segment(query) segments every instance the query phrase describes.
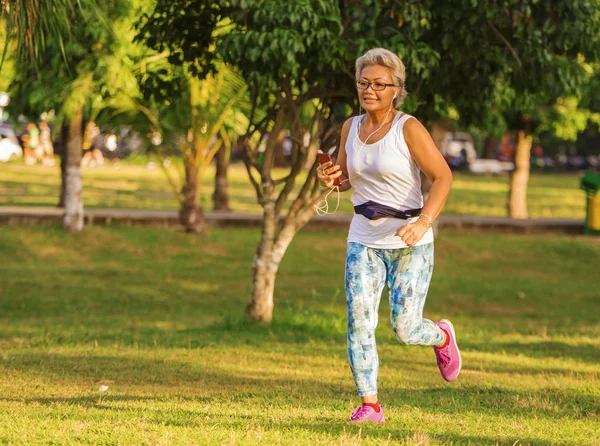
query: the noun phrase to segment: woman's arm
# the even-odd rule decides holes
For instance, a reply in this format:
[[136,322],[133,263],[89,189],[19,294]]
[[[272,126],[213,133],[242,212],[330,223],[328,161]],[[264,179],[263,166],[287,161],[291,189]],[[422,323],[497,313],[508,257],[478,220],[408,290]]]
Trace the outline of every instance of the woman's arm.
[[318,167],[317,172],[320,182],[323,187],[334,188],[333,181],[335,178],[339,178],[342,183],[339,187],[341,192],[349,190],[352,187],[348,179],[349,175],[347,170],[345,146],[352,123],[352,117],[351,119],[346,120],[342,128],[340,140],[340,145],[337,158],[334,165],[331,163],[326,163]]
[[445,160],[435,145],[429,133],[421,123],[415,119],[409,119],[404,126],[404,137],[413,158],[421,170],[432,183],[428,198],[421,212],[422,218],[416,222],[402,226],[396,233],[410,246],[418,242],[428,230],[430,226],[427,221],[427,216],[432,224],[440,214],[447,199],[452,183],[452,174]]

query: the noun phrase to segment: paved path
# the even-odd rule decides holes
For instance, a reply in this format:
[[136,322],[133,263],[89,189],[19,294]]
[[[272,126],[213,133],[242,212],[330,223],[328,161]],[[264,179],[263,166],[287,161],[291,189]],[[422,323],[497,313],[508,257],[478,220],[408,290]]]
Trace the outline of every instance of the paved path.
[[[439,228],[445,229],[449,228],[467,230],[524,233],[562,233],[579,234],[583,232],[583,220],[575,219],[538,219],[518,220],[502,217],[450,216],[441,216],[439,220]],[[179,226],[177,211],[136,210],[132,209],[108,209],[90,208],[85,210],[85,220],[87,225],[103,225],[116,223],[131,226],[175,227]],[[55,207],[30,207],[0,206],[0,224],[6,225],[39,224],[61,224],[62,220],[63,210]],[[211,225],[220,226],[259,226],[263,216],[259,214],[228,213],[224,212],[206,212],[206,217]],[[332,215],[330,216],[315,216],[307,226],[311,228],[332,229],[348,228],[352,215]]]

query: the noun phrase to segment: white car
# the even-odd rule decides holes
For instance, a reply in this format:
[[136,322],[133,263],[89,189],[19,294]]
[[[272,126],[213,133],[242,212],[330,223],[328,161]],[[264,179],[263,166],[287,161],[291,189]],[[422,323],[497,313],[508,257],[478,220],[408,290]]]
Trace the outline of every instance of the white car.
[[510,172],[514,170],[515,166],[513,162],[494,160],[496,159],[474,159],[469,165],[469,169],[472,173],[477,174],[489,174],[498,175],[504,173]]
[[17,157],[23,157],[23,152],[18,142],[18,141],[14,135],[6,134],[2,132],[0,135],[0,162],[5,162],[9,160],[14,156]]

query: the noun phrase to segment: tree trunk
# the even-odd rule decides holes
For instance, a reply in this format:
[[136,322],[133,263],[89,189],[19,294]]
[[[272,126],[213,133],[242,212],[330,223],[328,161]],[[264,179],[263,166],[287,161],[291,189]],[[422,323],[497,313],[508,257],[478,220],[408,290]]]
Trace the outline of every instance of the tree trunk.
[[68,137],[65,142],[66,164],[66,168],[64,186],[64,204],[65,212],[63,221],[63,225],[66,230],[70,232],[79,232],[83,229],[84,219],[81,172],[81,164],[83,136],[82,131],[83,107],[80,106],[75,116],[68,124]]
[[68,153],[66,144],[68,140],[68,126],[63,125],[61,129],[60,140],[62,151],[60,159],[61,179],[61,187],[59,201],[57,207],[64,208],[65,206],[65,193],[66,183],[67,161],[67,157]]
[[228,178],[227,178],[230,156],[229,157],[230,148],[223,144],[216,155],[216,166],[215,181],[213,197],[214,210],[221,211],[230,211],[229,205],[228,182]]
[[274,289],[276,276],[279,265],[272,262],[272,247],[270,251],[262,240],[255,256],[253,265],[252,286],[251,300],[246,309],[246,313],[249,318],[255,321],[267,323],[271,323],[274,305]]
[[448,119],[442,119],[430,123],[431,132],[431,137],[439,151],[442,151],[444,139],[446,135],[446,133],[450,131],[452,122]]
[[185,168],[185,183],[182,189],[182,199],[179,212],[179,219],[186,232],[204,234],[208,234],[208,226],[202,209],[198,203],[198,180],[199,168],[195,164],[194,158],[187,158],[184,160]]
[[276,275],[281,261],[297,230],[297,226],[293,224],[286,225],[275,239],[278,222],[275,213],[271,211],[275,203],[267,203],[265,207],[261,241],[258,246],[253,265],[253,271],[251,301],[246,309],[246,313],[249,318],[258,322],[271,323],[274,305],[274,291]]
[[528,219],[528,214],[526,199],[527,195],[527,188],[530,170],[530,156],[532,144],[532,136],[524,129],[518,131],[518,138],[515,157],[515,169],[512,174],[510,180],[510,187],[508,207],[510,217],[517,219]]

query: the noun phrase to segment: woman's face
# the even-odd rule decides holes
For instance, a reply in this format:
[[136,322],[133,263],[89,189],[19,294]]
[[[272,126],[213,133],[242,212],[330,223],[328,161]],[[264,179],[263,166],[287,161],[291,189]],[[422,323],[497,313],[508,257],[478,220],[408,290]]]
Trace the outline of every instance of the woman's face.
[[[395,94],[400,92],[400,87],[387,86],[382,91],[374,91],[372,83],[367,89],[357,89],[360,104],[367,112],[373,112],[383,110],[388,110],[392,104]],[[394,84],[389,68],[379,65],[368,65],[362,71],[358,82],[366,82],[382,84]]]

